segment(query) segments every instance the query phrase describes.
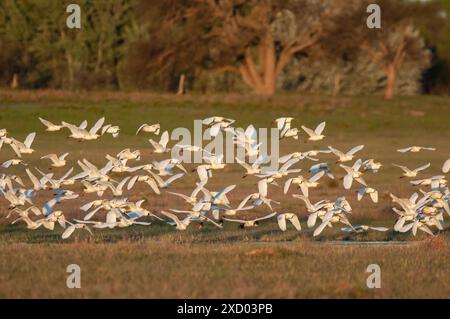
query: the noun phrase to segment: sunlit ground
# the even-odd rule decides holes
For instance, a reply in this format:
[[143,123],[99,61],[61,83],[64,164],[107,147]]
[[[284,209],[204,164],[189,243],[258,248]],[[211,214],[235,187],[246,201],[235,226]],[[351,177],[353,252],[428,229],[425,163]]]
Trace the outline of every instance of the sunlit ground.
[[[48,171],[48,163],[38,159],[45,154],[69,152],[68,165],[79,169],[75,161],[85,158],[97,165],[105,165],[105,154],[115,155],[124,148],[140,149],[143,154],[141,164],[168,156],[151,154],[150,135],[134,133],[142,123],[161,123],[162,131],[182,127],[193,128],[193,120],[218,115],[236,119],[235,126],[274,127],[273,120],[281,116],[295,117],[293,125],[313,127],[326,120],[325,139],[317,143],[304,143],[305,134],[301,132],[299,141],[285,139],[281,143],[281,153],[321,148],[331,145],[343,151],[362,143],[366,147],[357,155],[364,159],[373,158],[385,164],[379,173],[365,175],[366,181],[380,192],[380,202],[375,204],[365,197],[360,203],[356,199],[356,185],[348,192],[342,186],[343,170],[335,164],[335,156],[328,154],[320,155],[321,161],[330,163],[336,180],[323,179],[319,188],[311,190],[312,201],[346,196],[354,210],[349,219],[354,225],[367,224],[392,228],[388,232],[352,235],[340,231],[341,225],[328,229],[315,239],[306,225],[307,212],[303,203],[290,195],[301,192],[293,187],[286,196],[280,188],[269,187],[269,197],[282,202],[274,207],[277,212],[295,212],[301,217],[302,231],[289,230],[284,233],[280,231],[274,219],[262,222],[260,227],[250,230],[241,230],[234,224],[226,224],[223,230],[210,225],[200,228],[194,224],[184,233],[155,221],[151,226],[112,230],[94,230],[94,236],[79,231],[67,241],[61,240],[62,229],[28,231],[23,224],[9,225],[12,219],[6,219],[7,202],[0,198],[0,297],[276,297],[446,297],[450,296],[448,227],[432,239],[421,231],[416,237],[391,231],[396,217],[391,209],[390,192],[402,197],[408,197],[418,189],[399,177],[401,172],[392,162],[414,168],[430,162],[432,167],[422,173],[424,177],[440,174],[443,161],[450,157],[450,102],[448,98],[426,97],[399,98],[388,102],[378,98],[334,98],[294,95],[280,95],[271,99],[248,96],[189,96],[177,98],[138,94],[61,94],[0,92],[0,128],[7,128],[10,135],[21,140],[31,131],[37,132],[33,155],[24,157],[30,166]],[[118,140],[106,135],[95,141],[81,143],[67,138],[69,132],[46,133],[37,116],[56,122],[63,121],[79,123],[86,118],[91,125],[102,116],[122,129]],[[231,184],[238,184],[229,196],[233,206],[256,189],[257,177],[242,178],[243,168],[233,163],[221,171],[215,171],[207,186],[214,191]],[[143,183],[126,194],[130,200],[147,199],[144,207],[156,213],[169,208],[190,209],[182,200],[167,193],[157,196]],[[57,206],[69,217],[83,217],[78,207],[96,197],[89,194]],[[382,286],[379,290],[366,288],[367,264],[378,263],[382,271]],[[82,270],[82,289],[66,288],[66,265],[79,264]],[[187,194],[194,188],[197,175],[192,173],[174,183],[172,190]],[[437,151],[402,155],[395,150],[412,144],[437,147]],[[390,241],[392,245],[374,246],[344,246],[331,243],[347,242]],[[53,195],[50,191],[42,191],[33,202],[39,207]],[[14,154],[7,145],[0,150],[0,162],[13,158]],[[262,216],[270,211],[261,207],[245,214],[249,216]],[[295,166],[306,171],[314,162],[304,161]],[[51,170],[57,177],[66,172],[66,168]],[[23,177],[21,166],[10,169]],[[80,185],[70,188],[81,193]],[[189,172],[195,166],[187,164]]]

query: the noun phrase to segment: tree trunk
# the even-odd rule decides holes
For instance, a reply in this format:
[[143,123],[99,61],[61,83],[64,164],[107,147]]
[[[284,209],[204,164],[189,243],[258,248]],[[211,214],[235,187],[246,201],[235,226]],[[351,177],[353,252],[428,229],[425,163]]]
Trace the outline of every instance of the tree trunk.
[[[75,78],[74,63],[73,58],[70,52],[69,53],[69,48],[65,47],[65,55],[67,66],[67,73],[68,77],[69,89],[73,89],[74,87]],[[65,33],[62,29],[60,32],[61,39],[64,44],[65,42]],[[67,46],[67,44],[64,45]]]
[[389,65],[386,72],[387,78],[387,83],[385,93],[385,98],[387,99],[391,99],[394,97],[395,93],[396,80],[397,76],[397,71],[394,65]]
[[181,95],[185,93],[185,74],[181,74],[179,81],[177,95]]
[[69,89],[73,89],[74,87],[74,71],[72,55],[67,51],[66,52],[66,60],[68,69],[68,73]]
[[255,93],[265,95],[273,95],[276,90],[276,84],[277,78],[281,75],[283,70],[296,53],[301,51],[313,45],[319,41],[319,36],[312,37],[302,43],[294,42],[285,47],[277,57],[273,36],[271,32],[267,31],[265,35],[260,42],[257,49],[258,57],[258,65],[255,64],[253,54],[253,50],[250,48],[246,48],[244,61],[240,64],[238,69],[244,81],[253,89]]
[[14,72],[11,84],[11,89],[17,89],[19,86],[19,82],[18,75],[19,74],[15,73]]
[[269,95],[273,95],[275,93],[276,85],[276,77],[275,72],[276,68],[277,60],[275,52],[275,47],[273,37],[271,32],[267,32],[265,37],[261,43],[263,46],[265,51],[264,58],[261,62],[259,62],[263,64],[264,76],[263,80],[264,82],[264,88],[265,94]]
[[245,52],[245,60],[239,67],[239,71],[244,81],[252,88],[255,93],[263,95],[272,95],[275,93],[276,85],[276,69],[277,61],[272,33],[268,32],[258,46],[258,58],[256,63],[253,55],[253,51],[251,48],[247,48]]
[[340,74],[336,74],[334,80],[334,85],[333,94],[332,94],[334,97],[339,95],[340,91],[341,76]]
[[100,36],[97,49],[97,56],[95,65],[94,70],[94,72],[97,76],[99,72],[102,64],[103,62],[103,35],[100,35]]

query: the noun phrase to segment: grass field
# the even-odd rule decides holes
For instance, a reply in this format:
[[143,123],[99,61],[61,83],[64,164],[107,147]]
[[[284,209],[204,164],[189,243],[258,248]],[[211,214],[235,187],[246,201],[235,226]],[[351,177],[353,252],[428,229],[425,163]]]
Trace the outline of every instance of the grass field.
[[[28,230],[22,225],[9,225],[10,221],[6,219],[7,203],[0,198],[0,297],[172,297],[185,298],[208,297],[272,297],[276,298],[319,297],[450,297],[450,269],[449,227],[432,239],[419,232],[418,237],[392,232],[349,235],[336,226],[314,239],[305,222],[307,215],[304,204],[274,187],[269,190],[270,197],[282,203],[274,208],[279,212],[294,212],[300,215],[303,229],[299,233],[293,230],[282,233],[273,220],[253,230],[242,230],[228,223],[220,230],[209,226],[199,229],[194,225],[185,232],[179,232],[169,226],[155,223],[148,227],[137,226],[119,230],[95,230],[92,238],[81,232],[63,242],[60,237],[62,231]],[[443,161],[450,157],[450,97],[409,97],[387,101],[377,98],[332,98],[315,96],[281,95],[270,99],[251,96],[191,96],[177,97],[127,93],[96,93],[22,92],[0,91],[0,128],[6,128],[12,136],[22,141],[29,132],[37,132],[33,155],[24,157],[30,166],[48,170],[48,163],[38,159],[45,154],[69,151],[68,166],[77,167],[76,160],[85,158],[100,166],[106,163],[105,154],[114,155],[124,148],[141,149],[143,163],[168,156],[152,154],[147,135],[134,135],[141,123],[161,123],[162,130],[193,126],[193,120],[219,114],[236,120],[236,126],[273,127],[272,120],[283,115],[296,118],[294,125],[312,127],[326,120],[325,140],[314,144],[303,144],[304,133],[299,140],[281,141],[281,153],[332,146],[343,150],[365,143],[365,147],[358,155],[365,159],[374,158],[385,165],[378,174],[366,176],[367,183],[380,191],[380,203],[374,204],[366,197],[360,203],[356,199],[355,188],[346,192],[342,186],[343,170],[334,164],[336,158],[327,154],[320,156],[321,160],[330,164],[337,181],[324,179],[319,188],[311,190],[312,201],[347,196],[354,210],[350,218],[352,224],[368,223],[392,228],[395,218],[389,196],[390,192],[404,198],[419,190],[398,177],[400,172],[392,163],[415,167],[429,162],[433,165],[422,176],[439,175]],[[76,124],[87,118],[90,124],[102,116],[106,116],[106,122],[121,126],[121,134],[118,140],[106,135],[96,141],[81,143],[67,138],[67,132],[46,133],[37,116],[56,122],[63,120]],[[213,190],[232,184],[239,184],[229,197],[234,205],[256,189],[257,178],[241,179],[243,169],[236,165],[231,165],[222,171],[215,171],[207,186]],[[188,209],[182,201],[166,193],[156,197],[146,186],[139,186],[127,195],[130,200],[148,199],[145,207],[154,212],[169,208]],[[82,289],[66,289],[66,266],[72,263],[80,264],[82,271]],[[380,264],[382,271],[382,289],[366,289],[366,266],[373,263]],[[87,195],[58,206],[69,217],[80,217],[79,206],[95,198]],[[404,245],[366,246],[334,245],[332,241],[365,242],[374,240],[404,242]],[[414,144],[437,147],[437,151],[414,154],[400,154],[394,150]],[[194,173],[174,184],[174,191],[190,193],[197,177]],[[4,146],[0,151],[0,163],[15,156],[9,147]],[[51,191],[42,191],[33,202],[40,207],[51,195]],[[258,216],[269,212],[262,207],[248,214]],[[62,175],[67,168],[53,170],[56,176]],[[306,162],[297,166],[306,170],[312,163]],[[22,168],[15,167],[10,170],[20,175]],[[77,185],[73,190],[82,191]]]

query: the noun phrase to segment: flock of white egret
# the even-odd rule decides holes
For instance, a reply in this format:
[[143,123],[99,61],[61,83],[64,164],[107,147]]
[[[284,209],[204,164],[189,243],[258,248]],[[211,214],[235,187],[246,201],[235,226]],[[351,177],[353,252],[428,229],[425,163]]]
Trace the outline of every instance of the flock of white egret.
[[[23,142],[11,137],[5,129],[0,129],[0,146],[9,145],[17,156],[1,164],[0,183],[0,199],[9,202],[8,218],[15,217],[12,223],[23,222],[28,229],[37,229],[42,226],[52,231],[58,223],[63,229],[62,238],[66,239],[77,230],[85,230],[92,234],[91,228],[119,228],[135,225],[151,225],[151,219],[174,226],[177,230],[184,230],[194,223],[210,223],[221,229],[224,222],[237,223],[243,228],[254,227],[262,220],[276,219],[280,229],[285,232],[288,220],[296,230],[301,231],[301,225],[298,215],[293,212],[276,212],[273,205],[281,204],[269,197],[269,188],[284,180],[283,193],[287,194],[296,186],[300,193],[291,195],[306,206],[308,228],[314,228],[313,236],[319,235],[327,228],[337,223],[343,225],[342,230],[346,232],[387,231],[387,227],[373,227],[365,225],[353,225],[348,218],[352,211],[349,201],[344,197],[312,203],[309,198],[310,189],[317,187],[324,176],[334,179],[328,163],[319,161],[318,156],[322,153],[334,154],[340,167],[344,170],[343,187],[348,190],[357,183],[356,197],[358,201],[367,195],[374,203],[378,203],[378,191],[368,185],[364,178],[364,174],[377,173],[383,165],[373,159],[354,159],[364,145],[358,145],[345,152],[330,146],[325,149],[291,153],[280,157],[278,170],[268,170],[263,167],[264,158],[256,141],[256,129],[251,125],[243,132],[233,127],[234,120],[218,116],[203,119],[202,124],[209,127],[211,136],[216,136],[221,131],[234,133],[234,143],[244,148],[247,156],[257,156],[257,160],[252,164],[236,157],[236,162],[246,170],[243,177],[254,175],[258,180],[256,192],[247,195],[234,207],[226,195],[235,189],[236,185],[227,186],[217,191],[208,190],[208,183],[213,171],[223,169],[226,165],[223,154],[212,154],[195,145],[173,145],[187,152],[202,152],[204,163],[195,167],[198,178],[190,195],[166,190],[189,173],[183,166],[182,161],[171,157],[161,161],[150,161],[141,165],[141,151],[126,148],[114,156],[106,154],[106,164],[102,167],[97,167],[85,158],[78,159],[77,164],[81,170],[74,174],[73,166],[60,178],[36,168],[30,168],[25,158],[34,152],[32,145],[37,133],[30,133]],[[408,198],[400,198],[390,193],[394,205],[393,210],[398,216],[393,230],[402,233],[410,231],[415,235],[418,229],[433,236],[433,228],[443,230],[444,214],[450,215],[450,194],[444,175],[409,181],[420,189]],[[186,210],[172,209],[156,213],[144,207],[145,199],[134,202],[129,200],[126,195],[138,182],[149,185],[149,191],[157,196],[164,190],[169,194],[183,199],[190,208]],[[78,125],[63,122],[57,125],[39,117],[47,132],[55,132],[67,129],[70,133],[69,137],[82,141],[95,140],[108,133],[117,138],[120,132],[119,126],[105,124],[105,119],[101,117],[88,131],[87,120]],[[63,212],[55,209],[59,203],[80,197],[74,189],[76,184],[83,187],[82,193],[95,193],[99,198],[84,204],[79,209],[87,214],[81,219],[68,220]],[[293,117],[275,119],[281,140],[291,138],[298,140],[300,130],[292,126]],[[71,155],[67,152],[63,154],[49,154],[41,157],[41,161],[59,169],[66,166],[66,158]],[[325,122],[321,122],[314,130],[301,126],[306,135],[305,141],[317,142],[324,139]],[[164,130],[158,142],[149,138],[154,153],[169,153],[169,132]],[[271,213],[253,219],[233,217],[264,204]],[[53,195],[41,209],[33,205],[33,198],[42,190],[53,190]],[[415,178],[431,164],[427,163],[415,169],[396,164],[403,172],[404,178]],[[160,124],[142,124],[135,134],[160,134]],[[309,168],[310,177],[300,175],[301,169],[292,167],[301,161],[317,162]],[[21,177],[10,172],[10,167],[22,165],[30,183],[25,183]],[[411,146],[397,151],[403,153],[436,150],[430,147]],[[450,169],[450,158],[443,163],[442,170],[445,175]],[[116,181],[112,176],[112,172],[122,176]]]

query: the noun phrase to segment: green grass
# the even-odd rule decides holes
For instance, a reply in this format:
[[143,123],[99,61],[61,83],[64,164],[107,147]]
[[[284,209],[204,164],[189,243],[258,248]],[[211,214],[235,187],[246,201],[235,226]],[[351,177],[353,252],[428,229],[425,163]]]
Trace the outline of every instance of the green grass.
[[[208,225],[200,230],[194,225],[184,233],[156,222],[149,227],[133,227],[117,230],[95,230],[92,238],[82,231],[67,241],[61,241],[59,228],[52,232],[44,229],[29,231],[22,224],[12,225],[5,218],[7,207],[4,200],[0,200],[0,297],[415,297],[446,297],[449,293],[448,275],[449,227],[432,241],[422,233],[416,237],[393,232],[350,235],[342,233],[338,224],[315,239],[306,225],[307,214],[302,203],[272,186],[268,194],[283,203],[275,208],[279,212],[295,212],[300,216],[303,228],[301,232],[290,230],[283,234],[272,220],[253,230],[240,230],[235,225],[225,224],[224,230]],[[104,164],[106,153],[114,155],[125,147],[141,149],[143,163],[168,156],[151,154],[147,135],[135,133],[140,124],[160,122],[163,130],[171,130],[177,127],[193,128],[193,120],[219,114],[236,120],[236,126],[273,127],[273,119],[282,116],[294,116],[294,126],[306,125],[312,127],[326,120],[325,140],[315,144],[303,144],[304,133],[299,141],[281,141],[282,153],[331,146],[345,150],[359,144],[367,145],[359,154],[364,159],[373,158],[385,164],[380,173],[366,176],[367,183],[380,191],[380,203],[374,204],[367,198],[356,202],[355,187],[350,191],[343,190],[341,178],[343,174],[332,155],[320,156],[321,160],[330,163],[337,178],[336,183],[325,179],[320,187],[311,191],[311,200],[334,199],[345,194],[353,207],[350,222],[392,227],[395,219],[389,192],[405,198],[418,189],[398,178],[400,171],[390,163],[416,167],[430,161],[432,165],[422,176],[439,174],[443,161],[450,156],[450,97],[407,97],[388,101],[378,98],[332,98],[316,96],[282,95],[271,98],[238,95],[173,97],[131,93],[127,94],[103,92],[97,93],[21,92],[0,91],[0,128],[6,127],[11,136],[22,140],[30,131],[38,132],[33,147],[37,153],[24,157],[30,166],[48,170],[48,163],[38,159],[48,153],[70,151],[69,165],[77,167],[76,160],[84,157],[96,164]],[[105,135],[96,141],[81,143],[67,138],[67,132],[46,133],[37,116],[56,122],[63,120],[74,123],[87,119],[91,124],[102,116],[122,129],[118,140]],[[234,206],[246,195],[256,190],[257,178],[242,179],[242,169],[232,164],[223,171],[215,171],[208,185],[213,191],[230,184],[239,184],[229,197]],[[170,208],[188,209],[182,201],[166,193],[156,197],[147,187],[141,185],[128,194],[130,200],[147,199],[146,207],[154,212]],[[422,242],[418,247],[339,247],[315,244],[336,241],[362,241],[385,240]],[[75,292],[65,288],[65,266],[69,263],[79,263],[86,272],[81,290]],[[375,292],[365,288],[365,267],[372,262],[382,264],[385,286]],[[96,197],[90,195],[58,206],[69,218],[81,216],[78,206]],[[438,151],[404,155],[394,150],[414,144],[435,146]],[[189,194],[197,176],[192,174],[175,184],[173,190]],[[51,192],[43,190],[33,202],[39,206],[52,196]],[[0,152],[0,163],[15,156],[7,145]],[[32,283],[35,269],[54,269]],[[255,217],[267,213],[267,209],[259,208],[249,214]],[[313,163],[307,162],[297,166],[305,170]],[[23,169],[15,166],[11,171],[20,175]],[[55,176],[63,174],[66,169],[55,169]],[[126,275],[133,271],[134,276],[128,281]],[[194,166],[186,165],[189,171]]]

